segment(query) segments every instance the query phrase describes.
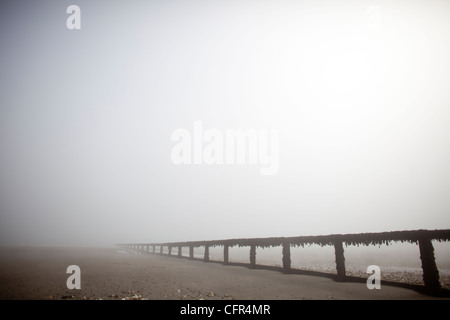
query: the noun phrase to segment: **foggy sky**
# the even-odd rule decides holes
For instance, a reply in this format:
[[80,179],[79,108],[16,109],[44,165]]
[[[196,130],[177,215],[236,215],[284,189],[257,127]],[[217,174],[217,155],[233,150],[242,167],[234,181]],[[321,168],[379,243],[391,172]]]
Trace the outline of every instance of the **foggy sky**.
[[[127,242],[164,242],[253,237],[284,236],[450,228],[450,18],[450,2],[444,1],[207,0],[121,1],[1,1],[0,12],[0,244],[108,245]],[[195,121],[224,132],[229,129],[276,129],[279,133],[279,169],[277,175],[261,176],[259,165],[176,165],[171,161],[172,133],[179,128],[193,131]],[[81,7],[81,30],[66,29],[66,8],[73,3]],[[379,11],[379,25],[369,24],[373,7]]]

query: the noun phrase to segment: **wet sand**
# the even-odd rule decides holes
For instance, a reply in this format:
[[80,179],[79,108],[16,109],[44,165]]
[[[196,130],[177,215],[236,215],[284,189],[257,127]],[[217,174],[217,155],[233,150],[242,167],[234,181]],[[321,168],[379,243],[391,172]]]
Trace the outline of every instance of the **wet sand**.
[[[336,282],[331,278],[293,274],[284,274],[278,271],[255,269],[239,266],[226,266],[214,263],[154,255],[137,255],[123,252],[115,248],[14,247],[16,248],[0,248],[0,299],[37,299],[41,300],[54,299],[134,299],[167,300],[179,299],[196,300],[200,299],[267,300],[338,299],[435,299],[409,289],[382,285],[381,290],[369,290],[364,283]],[[81,270],[81,289],[67,290],[66,281],[69,276],[66,272],[68,265],[78,265]]]

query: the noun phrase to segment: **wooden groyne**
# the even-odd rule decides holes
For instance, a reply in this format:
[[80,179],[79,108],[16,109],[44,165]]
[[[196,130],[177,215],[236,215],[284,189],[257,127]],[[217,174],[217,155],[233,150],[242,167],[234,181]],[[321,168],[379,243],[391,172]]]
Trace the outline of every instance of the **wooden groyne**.
[[[249,267],[256,267],[256,248],[281,247],[282,253],[282,264],[283,272],[291,273],[291,257],[290,248],[308,245],[335,246],[336,280],[341,281],[347,281],[345,263],[344,246],[352,246],[388,245],[393,242],[412,243],[418,244],[423,273],[424,286],[428,294],[438,295],[442,290],[439,278],[439,272],[435,261],[433,241],[450,241],[450,229],[443,230],[418,230],[398,231],[375,233],[341,234],[310,236],[286,237],[252,238],[200,241],[196,241],[161,243],[149,243],[117,244],[120,248],[147,253],[158,254],[157,247],[160,255],[164,254],[162,249],[167,248],[167,255],[181,257],[183,248],[189,248],[189,258],[194,260],[194,248],[204,247],[204,261],[209,262],[209,247],[223,247],[223,264],[229,264],[229,247],[250,247],[249,260]],[[175,248],[177,251],[176,255],[172,254]]]

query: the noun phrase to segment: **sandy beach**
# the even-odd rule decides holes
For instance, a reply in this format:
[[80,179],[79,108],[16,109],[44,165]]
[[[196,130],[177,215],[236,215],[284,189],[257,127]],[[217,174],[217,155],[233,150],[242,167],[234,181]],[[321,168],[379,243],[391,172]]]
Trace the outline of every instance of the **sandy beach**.
[[[40,300],[57,299],[71,299],[78,300],[107,299],[192,300],[204,299],[237,300],[265,300],[270,299],[283,300],[322,299],[434,299],[429,296],[423,295],[413,290],[385,285],[379,290],[368,290],[364,283],[340,283],[326,277],[292,274],[284,274],[273,270],[251,269],[241,266],[226,266],[216,263],[209,263],[156,255],[136,255],[112,248],[15,247],[0,249],[0,299],[7,300],[36,299]],[[69,265],[78,265],[81,270],[81,289],[68,290],[65,282],[69,276],[65,271]]]

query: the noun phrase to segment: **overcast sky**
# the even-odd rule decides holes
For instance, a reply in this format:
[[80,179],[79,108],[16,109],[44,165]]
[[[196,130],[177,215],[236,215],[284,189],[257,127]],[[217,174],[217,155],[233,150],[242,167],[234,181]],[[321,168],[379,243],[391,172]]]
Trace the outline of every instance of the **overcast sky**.
[[[450,229],[450,1],[277,0],[201,0],[95,1],[1,1],[0,13],[0,244],[109,245],[122,242],[161,242],[256,237],[352,233],[415,229]],[[217,128],[216,132],[239,129],[278,130],[278,173],[262,176],[260,164],[175,164],[170,156],[177,142],[172,140],[172,133],[179,128],[194,134],[194,121],[201,121],[204,130]],[[81,8],[81,30],[68,30],[66,8],[73,3]]]

